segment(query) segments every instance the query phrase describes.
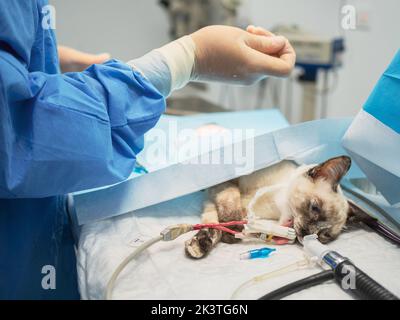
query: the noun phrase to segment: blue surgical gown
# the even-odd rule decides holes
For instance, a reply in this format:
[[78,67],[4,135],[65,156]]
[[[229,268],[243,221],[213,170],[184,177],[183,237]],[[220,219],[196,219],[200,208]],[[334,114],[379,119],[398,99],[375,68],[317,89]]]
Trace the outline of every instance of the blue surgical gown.
[[[154,126],[165,109],[165,98],[147,79],[122,62],[112,60],[100,65],[95,65],[80,73],[60,74],[54,31],[41,25],[46,13],[47,0],[16,1],[0,0],[0,299],[78,299],[74,245],[67,213],[65,193],[117,183],[127,178],[133,170],[137,153],[143,148],[143,134]],[[55,290],[42,285],[43,279],[49,274],[45,266],[52,266],[55,271]]]

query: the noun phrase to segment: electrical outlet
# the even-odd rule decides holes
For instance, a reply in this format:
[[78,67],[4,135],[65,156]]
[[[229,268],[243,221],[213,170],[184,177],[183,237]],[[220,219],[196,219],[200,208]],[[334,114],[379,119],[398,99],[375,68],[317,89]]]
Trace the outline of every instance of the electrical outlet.
[[372,15],[373,11],[372,4],[371,0],[354,0],[350,2],[354,5],[356,12],[356,29],[360,31],[368,31],[371,29],[372,23]]
[[357,10],[357,29],[369,31],[371,28],[371,15],[370,11],[364,8],[359,8],[361,9]]

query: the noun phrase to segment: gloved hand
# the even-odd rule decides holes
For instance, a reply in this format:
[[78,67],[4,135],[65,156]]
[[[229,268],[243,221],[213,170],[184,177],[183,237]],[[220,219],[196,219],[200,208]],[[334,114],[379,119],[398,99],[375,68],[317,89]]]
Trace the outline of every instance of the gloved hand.
[[101,64],[110,59],[110,55],[106,53],[95,55],[82,52],[68,47],[62,46],[58,46],[58,50],[61,72],[77,72],[85,70],[88,67],[94,64]]
[[195,66],[192,78],[200,80],[213,81],[220,81],[230,83],[247,84],[251,84],[263,78],[268,75],[277,76],[286,76],[292,71],[295,61],[295,53],[287,39],[281,36],[275,36],[262,28],[248,27],[247,32],[238,28],[223,26],[211,26],[202,29],[191,35],[196,47],[195,52]]
[[294,50],[286,38],[274,35],[266,30],[250,26],[245,31],[238,28],[225,26],[208,26],[188,36],[183,37],[149,53],[141,58],[127,63],[142,73],[163,95],[168,96],[172,91],[182,88],[190,81],[216,81],[248,85],[253,83],[269,75],[276,76],[287,76],[293,69],[296,56]]

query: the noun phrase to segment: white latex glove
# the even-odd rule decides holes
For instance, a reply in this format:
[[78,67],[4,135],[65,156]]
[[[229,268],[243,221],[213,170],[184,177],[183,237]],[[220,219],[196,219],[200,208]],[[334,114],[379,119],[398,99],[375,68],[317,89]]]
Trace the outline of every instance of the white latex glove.
[[276,76],[287,76],[293,69],[296,57],[293,49],[286,38],[274,35],[264,29],[251,26],[245,31],[238,28],[223,26],[209,26],[169,44],[159,50],[166,58],[172,72],[173,88],[180,88],[190,80],[211,81],[219,81],[228,83],[251,84],[269,75]]
[[[190,81],[215,81],[238,84],[249,85],[269,75],[274,76],[288,76],[294,67],[296,56],[294,50],[285,37],[276,36],[264,29],[249,26],[246,31],[238,28],[226,26],[208,26],[188,36],[184,37],[170,43],[159,49],[154,50],[143,58],[131,61],[128,64],[140,71],[165,95],[184,86]],[[167,77],[163,64],[167,64],[169,72]]]
[[295,53],[287,39],[281,36],[275,36],[263,29],[248,27],[247,32],[237,28],[224,26],[210,26],[202,29],[191,35],[196,46],[194,75],[196,79],[205,80],[220,81],[232,83],[245,84],[251,84],[269,75],[276,76],[286,76],[292,71],[295,61]]

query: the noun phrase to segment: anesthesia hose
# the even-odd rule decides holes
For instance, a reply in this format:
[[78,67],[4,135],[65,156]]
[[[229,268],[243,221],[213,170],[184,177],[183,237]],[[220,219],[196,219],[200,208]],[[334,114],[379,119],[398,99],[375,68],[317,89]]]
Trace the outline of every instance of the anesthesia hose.
[[334,274],[332,270],[329,270],[313,275],[280,288],[272,292],[267,294],[257,300],[278,300],[286,297],[290,295],[306,289],[323,283],[330,280],[334,280]]
[[349,259],[342,256],[319,242],[316,235],[310,235],[303,238],[303,242],[304,248],[307,254],[311,257],[318,260],[319,263],[328,265],[332,270],[322,272],[316,275],[304,279],[291,284],[275,291],[262,297],[261,300],[274,299],[279,299],[304,289],[314,286],[332,279],[334,279],[341,288],[355,297],[360,299],[373,300],[400,300],[397,297],[355,266]]
[[356,267],[349,259],[342,256],[338,253],[332,250],[327,246],[319,242],[317,235],[311,235],[304,237],[303,244],[305,252],[311,257],[316,258],[320,265],[328,265],[333,271],[337,283],[345,291],[357,298],[370,300],[398,300],[398,298],[374,280],[361,270]]

